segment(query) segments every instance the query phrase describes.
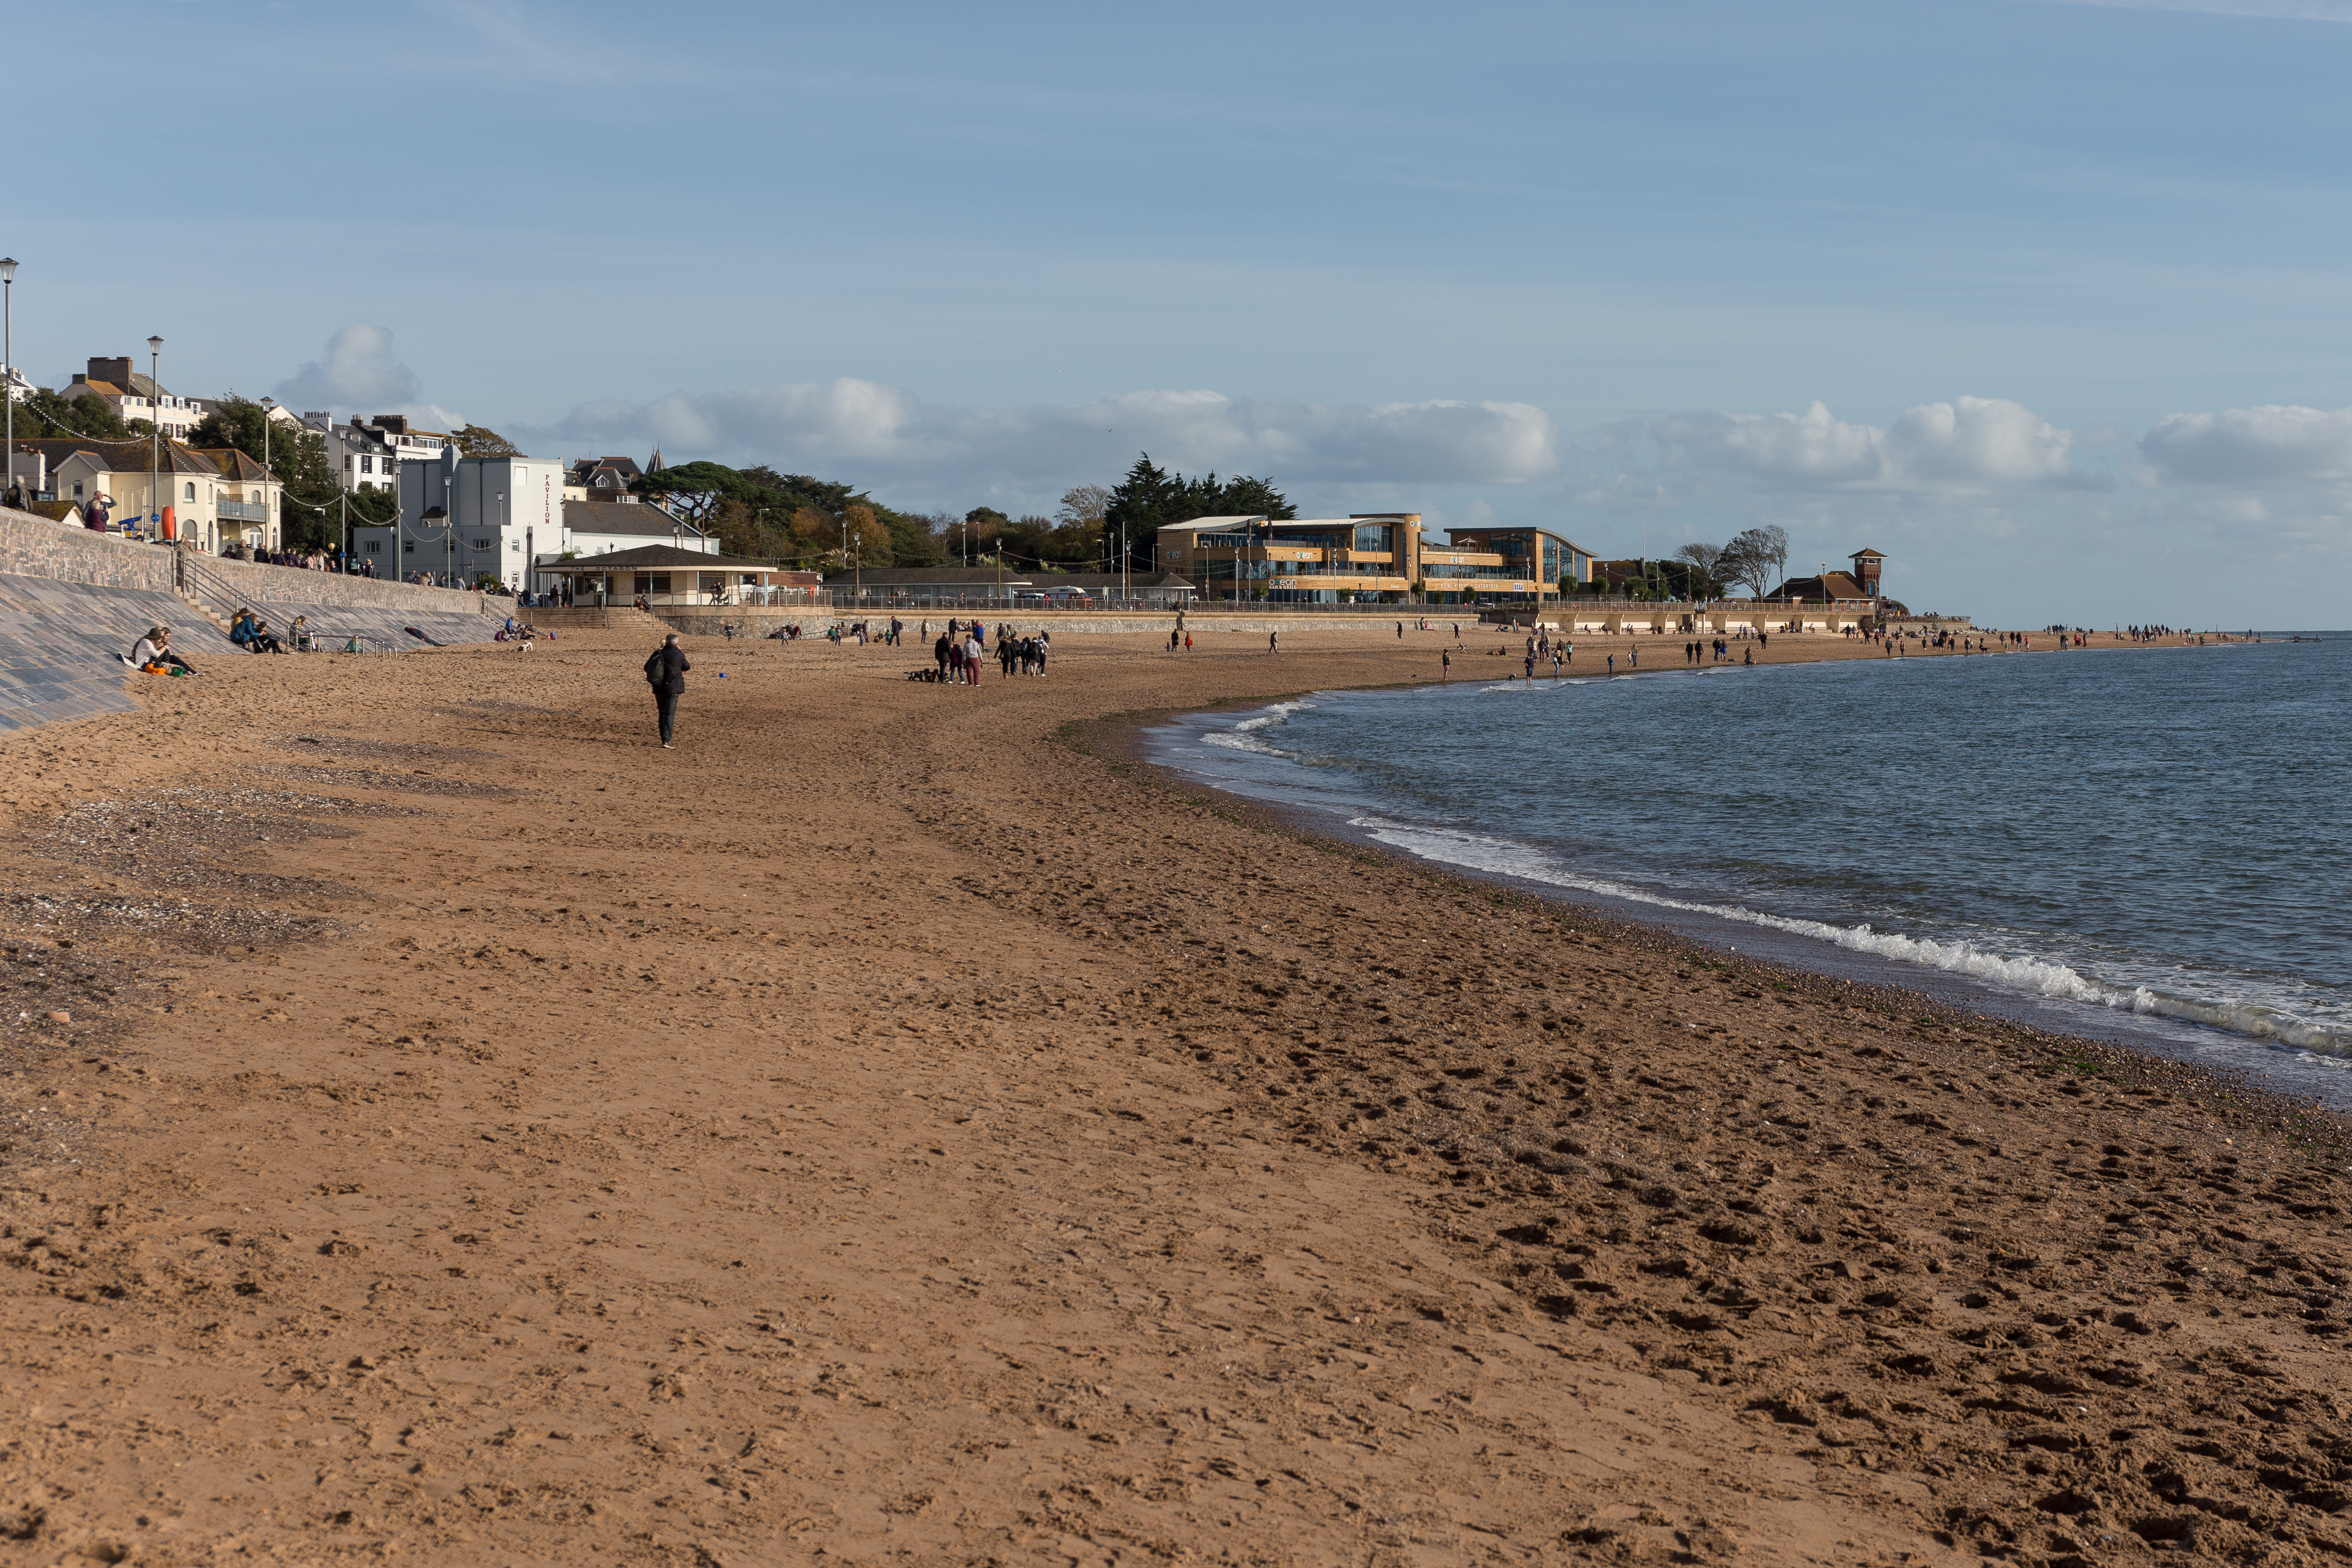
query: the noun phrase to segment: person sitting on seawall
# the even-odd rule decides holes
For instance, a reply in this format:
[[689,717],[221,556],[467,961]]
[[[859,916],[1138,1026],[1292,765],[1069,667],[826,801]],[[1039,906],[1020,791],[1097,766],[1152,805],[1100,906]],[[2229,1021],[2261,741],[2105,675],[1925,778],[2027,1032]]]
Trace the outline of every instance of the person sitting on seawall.
[[250,649],[257,653],[284,653],[289,652],[282,640],[269,630],[269,624],[266,620],[256,618],[251,623]]
[[153,627],[136,643],[131,657],[131,663],[142,673],[156,674],[175,673],[192,674],[196,673],[194,667],[169,649],[170,627],[158,625]]
[[299,652],[316,651],[318,645],[315,633],[309,622],[307,615],[298,614],[289,629],[288,641],[293,650]]

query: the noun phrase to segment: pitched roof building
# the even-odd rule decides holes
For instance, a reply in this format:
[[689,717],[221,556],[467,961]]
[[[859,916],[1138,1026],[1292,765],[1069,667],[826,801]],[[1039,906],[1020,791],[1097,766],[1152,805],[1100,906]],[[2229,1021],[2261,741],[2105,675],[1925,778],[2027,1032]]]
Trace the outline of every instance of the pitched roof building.
[[214,552],[231,542],[260,549],[282,549],[281,484],[256,460],[234,448],[194,450],[176,442],[163,443],[162,477],[156,476],[152,439],[90,442],[70,437],[19,438],[17,451],[42,455],[57,498],[85,507],[94,499],[111,502],[110,522],[153,538],[162,535],[161,516],[169,508],[173,535]]
[[574,459],[567,467],[565,497],[570,501],[606,501],[625,504],[636,502],[638,498],[629,488],[631,482],[645,474],[634,459],[622,455],[608,455],[600,457]]

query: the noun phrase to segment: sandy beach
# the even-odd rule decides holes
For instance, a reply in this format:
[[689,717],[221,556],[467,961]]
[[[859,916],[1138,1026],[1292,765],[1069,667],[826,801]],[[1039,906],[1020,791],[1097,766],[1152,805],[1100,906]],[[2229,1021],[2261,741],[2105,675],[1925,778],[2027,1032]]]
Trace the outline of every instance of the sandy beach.
[[[1150,715],[1438,676],[1438,635],[1220,634],[1171,656],[1156,635],[1061,638],[1046,677],[956,689],[905,682],[929,651],[692,641],[677,751],[655,746],[639,637],[588,631],[539,644],[371,657],[205,658],[201,678],[144,685],[145,711],[17,735],[0,747],[7,891],[0,905],[0,1257],[5,1332],[0,1562],[780,1563],[2340,1563],[2352,1553],[2345,1138],[2338,1124],[2164,1062],[1742,959],[1307,834],[1140,768],[1128,741]],[[1764,661],[1884,655],[1834,637],[1773,637]],[[1454,659],[1457,679],[1517,669],[1491,632]],[[1635,639],[1577,638],[1580,674]],[[1641,638],[1644,665],[1679,664],[1681,639]]]

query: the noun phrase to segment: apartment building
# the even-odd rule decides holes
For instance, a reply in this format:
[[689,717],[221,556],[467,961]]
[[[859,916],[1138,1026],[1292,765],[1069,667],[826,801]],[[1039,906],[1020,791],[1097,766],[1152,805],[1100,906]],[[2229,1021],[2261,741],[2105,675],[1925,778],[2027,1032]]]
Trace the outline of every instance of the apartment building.
[[372,489],[398,490],[403,461],[437,460],[453,441],[451,434],[414,427],[405,416],[380,414],[370,420],[352,419],[349,423],[336,424],[331,412],[312,411],[301,415],[302,424],[326,440],[328,463],[347,492]]
[[1420,513],[1387,513],[1311,519],[1270,519],[1262,516],[1212,517],[1164,527],[1157,532],[1157,565],[1194,582],[1203,601],[1257,600],[1274,602],[1404,602],[1418,590],[1427,601],[1440,603],[1532,603],[1557,595],[1562,575],[1581,582],[1591,570],[1591,554],[1560,536],[1533,528],[1449,529],[1444,544],[1423,537]]

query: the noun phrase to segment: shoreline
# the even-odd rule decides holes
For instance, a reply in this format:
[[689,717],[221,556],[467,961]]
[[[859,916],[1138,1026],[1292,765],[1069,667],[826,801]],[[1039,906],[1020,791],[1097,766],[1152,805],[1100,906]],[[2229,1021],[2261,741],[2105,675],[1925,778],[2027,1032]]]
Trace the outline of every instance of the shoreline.
[[597,1550],[643,1564],[845,1557],[1477,1562],[1496,1539],[1563,1561],[2141,1561],[2159,1540],[2248,1564],[2352,1548],[2327,1504],[2352,1383],[2328,1280],[2352,1278],[2343,1124],[2163,1063],[1745,959],[1286,825],[1142,768],[1109,744],[1162,713],[1265,705],[1287,690],[1432,684],[1423,649],[1367,649],[1352,635],[1263,653],[1157,654],[1150,632],[1058,650],[1047,678],[954,689],[905,682],[906,650],[690,644],[679,749],[651,744],[635,639],[583,632],[534,652],[457,649],[391,661],[213,659],[204,680],[140,687],[143,712],[37,731],[0,750],[1,966],[20,998],[0,1023],[0,1213],[21,1266],[0,1271],[21,1527],[44,1549],[207,1562],[221,1541],[286,1556],[534,1561]]
[[[1264,801],[1226,791],[1154,761],[1147,754],[1146,732],[1192,714],[1265,707],[1317,694],[1286,693],[1257,702],[1074,722],[1056,734],[1067,746],[1100,745],[1122,766],[1152,775],[1172,791],[1196,799],[1234,820],[1351,856],[1376,859],[1403,873],[1478,892],[1504,889],[1519,900],[1560,910],[1589,929],[1613,933],[1623,939],[1721,961],[1770,981],[1802,982],[1817,995],[1858,994],[1893,1016],[1943,1016],[2046,1050],[2054,1056],[2109,1060],[2203,1086],[2207,1102],[2231,1101],[2256,1107],[2255,1117],[2279,1123],[2317,1116],[2331,1124],[2330,1146],[2352,1155],[2352,1112],[2315,1096],[2298,1095],[2264,1083],[2247,1071],[2187,1060],[2131,1041],[2129,1026],[2119,1020],[2113,1034],[2088,1034],[2046,1028],[1992,1006],[1975,1006],[1961,998],[1986,989],[1955,977],[1946,993],[1889,978],[1868,977],[1723,946],[1666,920],[1645,919],[1520,877],[1426,859],[1364,835],[1337,831],[1305,808]],[[1854,967],[1898,970],[1892,959]],[[1079,741],[1072,732],[1095,731],[1089,741]],[[1360,685],[1347,690],[1401,689]]]
[[[2307,1048],[2205,1023],[2074,1003],[1827,942],[1784,927],[1790,917],[1762,907],[1728,913],[1648,902],[1412,853],[1303,800],[1263,800],[1155,758],[1151,732],[1178,730],[1187,719],[1236,711],[1227,706],[1176,710],[1134,718],[1109,743],[1127,764],[1151,769],[1167,780],[1253,810],[1296,830],[1369,852],[1402,857],[1401,862],[1507,887],[1633,927],[1673,935],[1717,953],[1736,953],[1797,971],[1907,991],[1929,1005],[2000,1018],[2040,1032],[2120,1046],[2159,1059],[2185,1063],[2291,1101],[2313,1100],[2338,1116],[2352,1116],[2352,1087],[2340,1091],[2334,1100],[2277,1082],[2318,1071],[2292,1059]],[[1568,677],[1573,683],[1712,673],[1704,666]],[[1343,689],[1286,692],[1261,703],[1239,705],[1256,715]],[[2208,1044],[2255,1052],[2247,1064],[2218,1065],[2199,1060]],[[1405,689],[1393,685],[1344,687],[1360,692]],[[1499,684],[1517,688],[1522,682],[1516,674]]]

